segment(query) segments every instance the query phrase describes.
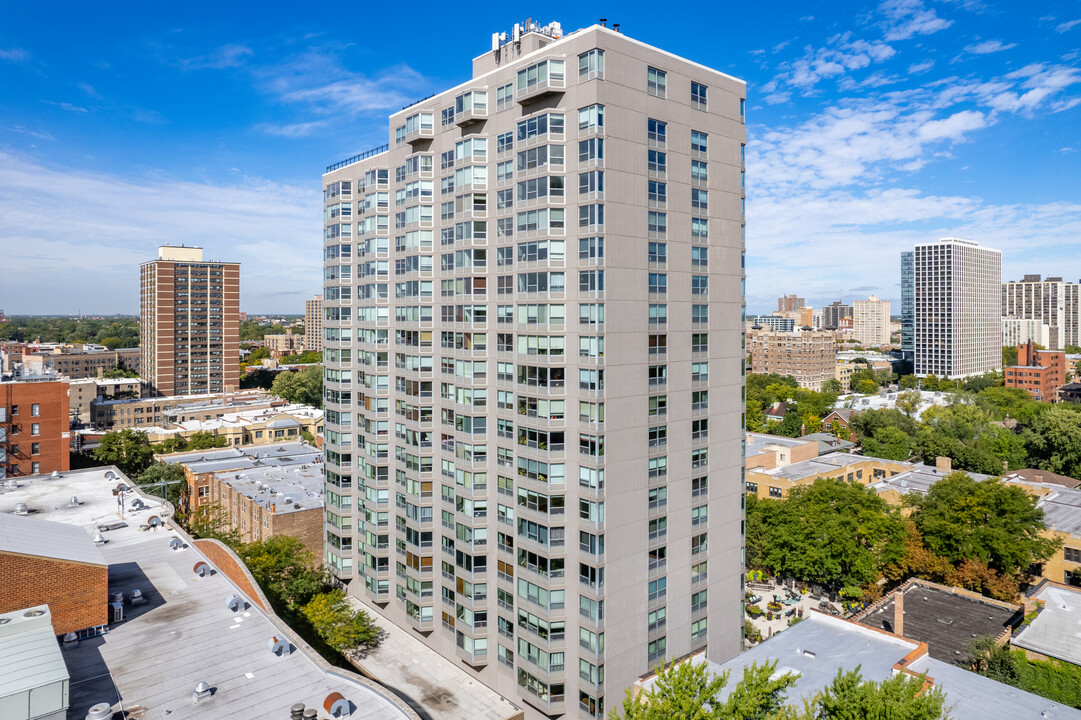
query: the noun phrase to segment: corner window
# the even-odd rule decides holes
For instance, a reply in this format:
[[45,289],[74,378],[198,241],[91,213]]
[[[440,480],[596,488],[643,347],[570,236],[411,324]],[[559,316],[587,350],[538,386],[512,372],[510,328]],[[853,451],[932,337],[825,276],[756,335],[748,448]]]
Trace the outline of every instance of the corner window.
[[666,72],[652,67],[647,68],[647,94],[664,99],[666,96]]
[[604,51],[596,48],[578,56],[579,64],[579,80],[586,80],[604,77]]

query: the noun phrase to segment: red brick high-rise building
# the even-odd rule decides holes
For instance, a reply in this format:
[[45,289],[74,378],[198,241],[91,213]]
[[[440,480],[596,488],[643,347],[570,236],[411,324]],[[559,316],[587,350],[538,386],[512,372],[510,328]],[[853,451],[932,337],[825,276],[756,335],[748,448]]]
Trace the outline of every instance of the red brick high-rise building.
[[70,468],[69,444],[70,440],[69,395],[69,382],[54,375],[29,375],[19,374],[0,375],[0,478],[66,471]]
[[1018,360],[1017,365],[1005,368],[1005,386],[1024,389],[1037,400],[1043,402],[1058,402],[1058,389],[1067,383],[1065,352],[1059,351],[1038,350],[1032,341],[1018,347]]
[[140,303],[140,364],[144,396],[165,396],[232,392],[239,387],[239,263],[204,261],[202,248],[163,246],[159,248],[158,259],[141,264]]

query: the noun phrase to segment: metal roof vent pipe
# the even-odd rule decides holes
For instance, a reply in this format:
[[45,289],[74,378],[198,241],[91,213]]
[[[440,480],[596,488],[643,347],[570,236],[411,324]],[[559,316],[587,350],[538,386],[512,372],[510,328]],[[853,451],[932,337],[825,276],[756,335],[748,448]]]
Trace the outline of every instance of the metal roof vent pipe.
[[310,720],[318,717],[318,711],[315,707],[305,709],[302,715],[303,720]]
[[206,681],[200,681],[196,686],[192,696],[192,701],[197,704],[212,697],[213,691]]
[[302,703],[298,703],[291,706],[290,711],[290,720],[302,720],[305,709],[305,705]]
[[146,602],[146,599],[138,588],[130,590],[129,597],[129,603],[132,605],[136,605],[141,604]]
[[233,594],[227,598],[226,605],[227,609],[233,612],[238,612],[245,608],[245,603],[237,594]]
[[[277,656],[282,657],[289,655],[292,650],[292,646],[290,642],[284,638],[276,636],[272,636],[268,643],[268,650]],[[302,705],[300,709],[304,709]]]
[[109,720],[113,715],[112,706],[105,702],[96,704],[90,708],[84,720]]
[[75,507],[81,504],[78,499],[77,496],[72,496],[69,502],[69,506],[71,507]]
[[15,504],[14,509],[14,514],[16,515],[25,516],[29,514],[29,508],[27,504],[21,502]]
[[78,635],[74,632],[67,632],[63,637],[63,647],[74,647],[78,646],[79,642]]
[[59,472],[54,470],[50,475],[49,477],[52,479],[59,479],[61,476]]
[[101,545],[105,544],[106,540],[100,532],[96,532],[92,538],[92,542],[97,545]]
[[174,537],[169,540],[169,546],[173,551],[177,550],[182,549],[184,545],[183,541],[180,538]]

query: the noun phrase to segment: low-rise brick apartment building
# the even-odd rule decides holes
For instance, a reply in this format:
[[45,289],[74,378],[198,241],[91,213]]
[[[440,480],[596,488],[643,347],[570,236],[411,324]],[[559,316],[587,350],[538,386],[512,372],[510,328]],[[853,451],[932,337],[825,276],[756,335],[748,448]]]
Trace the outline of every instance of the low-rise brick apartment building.
[[20,369],[17,373],[0,374],[0,478],[68,470],[70,466],[69,445],[70,440],[69,381],[48,371],[40,374],[26,372]]
[[[24,502],[0,514],[0,568],[4,569],[0,584],[0,614],[36,605],[48,604],[56,634],[62,635],[72,631],[83,636],[98,635],[109,621],[109,582],[108,565],[84,528],[33,517],[27,514],[37,509]],[[5,488],[4,495],[17,495],[19,488]],[[38,477],[38,483],[50,482]]]
[[1035,400],[1043,402],[1058,402],[1058,389],[1067,384],[1066,356],[1063,351],[1038,350],[1032,340],[1018,347],[1018,360],[1017,365],[1006,367],[1004,373],[1006,387],[1025,389]]
[[836,356],[836,344],[833,333],[813,330],[805,328],[790,332],[780,332],[753,327],[748,336],[747,348],[752,357],[752,373],[790,375],[796,379],[800,387],[820,391],[824,381],[835,378]]
[[[220,510],[217,518],[227,530],[235,531],[243,542],[256,542],[280,535],[291,535],[299,538],[319,562],[324,556],[324,483],[321,451],[301,441],[280,444],[249,446],[169,454],[157,457],[162,461],[182,465],[188,485],[180,504],[189,512],[217,506]],[[326,521],[339,517],[337,513],[343,501],[340,497],[327,494],[326,500],[335,506]],[[344,510],[351,515],[351,505]]]
[[69,402],[71,417],[81,423],[90,423],[92,418],[91,407],[93,401],[100,398],[104,400],[131,399],[139,398],[141,385],[139,378],[118,378],[114,379],[92,378],[71,379],[69,393]]
[[168,422],[177,423],[193,420],[205,421],[219,418],[227,414],[246,410],[261,409],[285,405],[285,401],[260,390],[247,390],[240,393],[159,397],[147,397],[135,399],[115,399],[99,398],[91,402],[91,422],[98,429],[111,430],[129,427],[159,426]]

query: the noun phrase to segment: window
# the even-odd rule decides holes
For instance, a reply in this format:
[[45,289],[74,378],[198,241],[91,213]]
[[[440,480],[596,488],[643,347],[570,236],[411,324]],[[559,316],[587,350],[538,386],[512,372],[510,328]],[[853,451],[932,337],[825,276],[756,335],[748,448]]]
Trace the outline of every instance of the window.
[[1068,562],[1077,563],[1081,563],[1081,549],[1066,547],[1064,549],[1064,559]]
[[769,497],[774,498],[783,498],[783,493],[781,487],[769,486]]
[[40,473],[40,462],[31,462],[31,474],[36,475]]
[[649,304],[648,309],[648,320],[650,325],[664,325],[667,321],[667,304]]
[[651,177],[664,177],[666,170],[666,153],[658,150],[649,149],[648,151],[648,160],[647,169]]
[[648,583],[648,600],[651,602],[662,599],[666,596],[666,577],[661,577]]
[[654,417],[666,415],[667,409],[667,395],[659,395],[657,396],[650,396],[648,400],[648,414],[650,417]]
[[586,163],[603,159],[603,138],[591,138],[579,142],[579,163]]
[[648,261],[651,263],[655,263],[662,264],[666,263],[666,243],[660,242],[648,242]]
[[691,367],[691,376],[692,382],[704,381],[708,380],[708,362],[692,362]]
[[666,123],[649,117],[647,124],[647,140],[650,146],[659,147],[663,147],[666,143]]
[[693,268],[705,269],[708,265],[708,248],[700,246],[691,246],[691,264]]
[[692,295],[704,296],[708,295],[708,276],[704,275],[693,275],[691,285]]
[[604,292],[604,270],[587,270],[585,271],[579,271],[579,292]]
[[667,365],[650,365],[648,368],[648,379],[650,385],[661,385],[666,383],[667,379]]
[[604,106],[599,104],[595,104],[578,110],[578,126],[580,132],[596,131],[604,127]]
[[650,207],[665,207],[666,203],[666,183],[654,180],[648,180],[648,199]]
[[653,663],[664,659],[666,655],[666,637],[662,637],[654,641],[648,642],[648,662]]
[[666,96],[666,72],[652,67],[648,67],[647,72],[647,94],[664,99]]
[[695,130],[691,130],[691,148],[692,154],[702,157],[707,156],[707,142],[708,136],[706,133]]
[[692,210],[696,210],[702,212],[708,212],[708,191],[703,189],[693,188],[691,190],[691,204]]
[[667,221],[666,213],[661,212],[649,211],[647,222],[647,230],[650,238],[662,238],[666,237]]
[[596,48],[578,56],[579,66],[579,80],[586,80],[604,77],[604,51]]
[[708,220],[704,218],[699,218],[691,217],[691,238],[704,239],[708,238]]
[[33,403],[31,406],[31,417],[40,417],[40,405],[37,403]]
[[514,165],[513,161],[509,160],[498,163],[496,177],[497,182],[504,182],[509,181],[513,178],[514,170]]
[[604,257],[604,237],[590,237],[579,239],[579,259],[582,260],[594,259],[598,260]]
[[503,110],[511,106],[514,102],[513,93],[513,83],[508,83],[508,84],[498,87],[496,92],[497,96],[497,111]]
[[702,476],[704,477],[693,478],[691,486],[692,492],[692,498],[700,497],[708,494],[708,476]]
[[692,508],[691,518],[692,526],[708,523],[708,505],[700,505]]
[[40,455],[40,442],[33,442],[31,445],[31,455]]
[[604,189],[604,173],[601,169],[579,174],[579,195],[586,195],[596,193],[603,193]]
[[656,426],[648,428],[648,443],[649,447],[660,447],[667,444],[667,426]]
[[648,273],[648,291],[652,294],[665,294],[667,291],[667,275],[664,273]]
[[691,317],[692,323],[701,323],[703,324],[708,323],[708,305],[702,304],[693,304],[691,307]]
[[708,352],[708,333],[693,333],[691,336],[692,353]]
[[583,205],[579,207],[579,227],[584,227],[600,229],[598,226],[603,226],[604,222],[604,204],[590,204],[588,205]]
[[706,551],[708,546],[708,533],[702,533],[691,537],[691,548],[692,554],[698,554]]
[[707,110],[707,86],[693,81],[691,83],[691,105],[696,109]]
[[565,65],[563,60],[550,59],[541,62],[519,71],[517,75],[517,94],[524,94],[534,89],[547,86],[554,87],[564,87],[564,77]]
[[36,436],[40,435],[40,423],[31,423],[31,435]]
[[556,136],[562,136],[564,132],[565,116],[561,114],[544,114],[519,121],[517,125],[517,140],[521,142],[531,138],[550,134]]
[[666,623],[666,607],[662,607],[648,613],[647,622],[647,631],[650,633],[663,629]]
[[691,629],[691,636],[692,642],[705,639],[708,633],[707,626],[708,618],[702,618],[702,619],[692,622]]

